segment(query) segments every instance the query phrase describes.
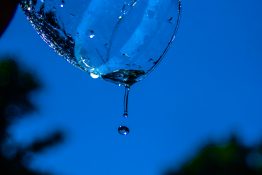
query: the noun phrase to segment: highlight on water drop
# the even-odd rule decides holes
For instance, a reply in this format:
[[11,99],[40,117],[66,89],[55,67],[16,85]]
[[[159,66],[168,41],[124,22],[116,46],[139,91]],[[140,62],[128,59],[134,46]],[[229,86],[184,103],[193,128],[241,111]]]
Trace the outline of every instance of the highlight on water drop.
[[100,77],[99,74],[98,74],[91,72],[90,74],[91,78],[96,79]]

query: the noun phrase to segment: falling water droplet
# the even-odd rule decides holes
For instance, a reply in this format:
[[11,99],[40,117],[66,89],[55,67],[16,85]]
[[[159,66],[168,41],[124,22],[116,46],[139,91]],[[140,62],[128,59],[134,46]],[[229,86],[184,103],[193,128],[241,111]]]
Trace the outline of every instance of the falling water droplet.
[[126,111],[123,115],[124,118],[128,118],[128,113]]
[[122,135],[128,135],[130,131],[128,127],[124,126],[119,126],[118,129],[118,133]]

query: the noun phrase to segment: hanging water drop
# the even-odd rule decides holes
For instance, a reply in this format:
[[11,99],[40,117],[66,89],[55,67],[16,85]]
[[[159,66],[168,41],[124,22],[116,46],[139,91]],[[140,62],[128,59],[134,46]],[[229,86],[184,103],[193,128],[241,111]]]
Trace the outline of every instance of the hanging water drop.
[[124,126],[119,126],[118,129],[118,133],[122,135],[128,135],[130,131],[128,127]]
[[90,73],[91,78],[96,79],[100,77],[99,74],[97,74],[93,72]]

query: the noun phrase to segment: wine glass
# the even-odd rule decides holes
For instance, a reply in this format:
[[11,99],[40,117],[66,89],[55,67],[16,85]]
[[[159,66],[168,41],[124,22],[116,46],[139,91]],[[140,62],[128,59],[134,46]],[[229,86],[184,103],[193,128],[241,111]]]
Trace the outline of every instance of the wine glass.
[[[181,0],[79,0],[21,0],[20,4],[28,19],[44,41],[60,55],[64,57],[69,62],[79,68],[89,73],[92,78],[100,78],[125,87],[124,104],[124,118],[128,118],[128,97],[131,86],[144,78],[161,62],[175,38],[180,20],[181,8]],[[129,133],[129,127],[122,125],[118,129],[119,134],[126,135]]]

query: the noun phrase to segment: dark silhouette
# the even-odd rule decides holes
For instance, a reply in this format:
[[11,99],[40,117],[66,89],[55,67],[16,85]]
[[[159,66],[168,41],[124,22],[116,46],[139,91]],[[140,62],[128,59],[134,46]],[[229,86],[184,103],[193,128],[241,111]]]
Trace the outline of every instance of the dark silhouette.
[[40,85],[36,78],[29,72],[22,70],[14,60],[9,58],[1,59],[0,57],[0,175],[48,175],[51,173],[42,172],[29,168],[29,164],[32,159],[34,154],[39,153],[59,143],[63,140],[63,136],[62,132],[58,131],[41,139],[33,141],[30,145],[22,146],[16,143],[12,136],[8,131],[9,127],[17,121],[17,119],[21,119],[26,116],[23,114],[28,114],[36,109],[35,105],[31,102],[30,97],[31,93],[39,89]]
[[19,0],[1,0],[0,3],[0,38],[7,27],[14,15],[16,11]]
[[219,143],[210,142],[201,149],[197,155],[187,162],[180,167],[179,169],[173,170],[172,169],[165,173],[165,175],[262,175],[262,143],[252,146],[247,146],[241,143],[236,136],[232,136],[231,139],[226,142],[221,144]]

